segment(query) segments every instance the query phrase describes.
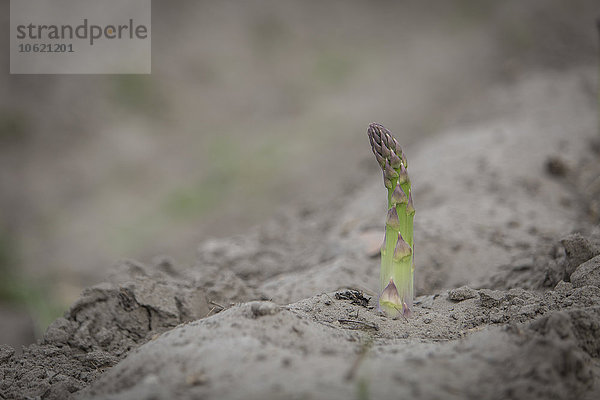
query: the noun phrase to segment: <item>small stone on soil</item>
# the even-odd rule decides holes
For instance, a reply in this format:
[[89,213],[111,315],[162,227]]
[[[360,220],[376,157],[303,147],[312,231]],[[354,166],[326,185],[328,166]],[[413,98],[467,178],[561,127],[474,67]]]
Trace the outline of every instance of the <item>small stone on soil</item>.
[[546,169],[549,174],[555,176],[560,177],[564,177],[568,173],[569,169],[563,159],[557,156],[550,156],[546,161]]
[[270,302],[260,302],[252,302],[250,307],[254,317],[259,317],[269,315],[273,315],[279,312],[280,306],[274,303]]

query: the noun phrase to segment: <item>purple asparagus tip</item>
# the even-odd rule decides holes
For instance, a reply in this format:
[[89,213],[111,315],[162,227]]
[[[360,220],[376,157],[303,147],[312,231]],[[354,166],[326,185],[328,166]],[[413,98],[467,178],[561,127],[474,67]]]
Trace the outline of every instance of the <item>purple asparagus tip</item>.
[[367,132],[372,150],[378,162],[384,171],[384,182],[388,188],[389,181],[393,181],[398,177],[399,182],[404,184],[408,179],[406,172],[406,158],[401,148],[396,140],[387,129],[380,124],[376,123],[370,123]]

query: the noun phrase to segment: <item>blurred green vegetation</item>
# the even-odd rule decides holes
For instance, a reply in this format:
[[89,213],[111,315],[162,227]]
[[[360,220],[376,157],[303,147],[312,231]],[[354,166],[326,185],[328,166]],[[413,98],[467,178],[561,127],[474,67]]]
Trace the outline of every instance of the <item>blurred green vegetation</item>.
[[155,82],[151,75],[116,75],[112,80],[112,98],[115,103],[123,107],[128,111],[136,112],[148,115],[153,115],[163,107],[164,103],[160,95],[160,91],[155,86]]
[[278,173],[277,166],[282,156],[278,151],[279,142],[273,138],[264,141],[256,148],[252,150],[243,147],[229,136],[218,136],[210,144],[206,152],[209,168],[207,176],[198,181],[177,189],[168,195],[160,207],[160,212],[165,214],[170,218],[182,218],[197,217],[213,210],[218,204],[231,195],[232,190],[236,189],[245,192],[263,193],[265,187],[269,185],[272,177]]
[[329,49],[322,52],[316,59],[314,70],[314,76],[322,82],[336,87],[340,87],[344,85],[352,75],[354,68],[355,62],[348,55],[341,52],[335,51],[333,49]]
[[[0,233],[0,302],[27,310],[34,321],[37,335],[41,334],[52,321],[63,313],[66,306],[62,304],[58,304],[51,292],[52,285],[48,280],[38,281],[25,276],[20,271],[21,260],[19,254],[19,243],[10,233],[8,228],[1,228]],[[30,132],[27,115],[21,112],[5,109],[0,111],[0,144],[10,149],[12,145],[20,145],[26,141]]]
[[0,144],[7,144],[22,141],[25,137],[27,133],[27,118],[21,113],[8,110],[0,110]]
[[219,136],[211,143],[206,153],[209,160],[209,167],[208,176],[196,182],[177,189],[170,193],[160,206],[160,212],[174,218],[182,218],[197,217],[209,211],[232,190],[234,183],[239,180],[240,164],[241,150],[237,144],[227,137]]
[[18,267],[19,263],[16,249],[16,245],[9,235],[0,231],[0,302],[25,308],[29,313],[35,323],[36,335],[39,337],[46,329],[49,324],[55,319],[63,314],[67,306],[63,304],[59,304],[51,292],[51,284],[46,280],[42,283],[29,278],[25,277],[18,273]]
[[291,40],[292,33],[280,16],[270,14],[258,18],[253,24],[251,31],[253,47],[262,56],[268,56],[279,51],[284,44]]
[[369,383],[367,379],[365,378],[359,378],[356,384],[357,386],[357,399],[360,400],[368,400],[369,398]]
[[[276,185],[284,170],[277,168],[286,156],[282,150],[285,139],[280,136],[270,135],[256,139],[252,144],[241,143],[231,135],[220,135],[213,138],[207,145],[203,153],[207,170],[197,179],[175,188],[154,205],[149,212],[123,224],[110,239],[112,247],[125,254],[130,254],[145,248],[152,237],[163,231],[165,226],[176,224],[185,224],[192,220],[200,220],[203,216],[217,212],[224,205],[239,204],[243,207],[244,199],[260,199]],[[232,198],[239,198],[239,201],[232,201]],[[254,207],[254,212],[260,212]]]

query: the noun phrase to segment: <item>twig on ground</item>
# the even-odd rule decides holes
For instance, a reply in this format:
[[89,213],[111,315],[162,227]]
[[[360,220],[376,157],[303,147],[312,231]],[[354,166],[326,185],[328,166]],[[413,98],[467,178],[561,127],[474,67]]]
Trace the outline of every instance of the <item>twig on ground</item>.
[[339,324],[340,323],[343,323],[352,324],[352,323],[366,326],[367,327],[373,329],[377,331],[379,330],[379,327],[377,325],[370,323],[362,321],[357,320],[345,319],[338,319]]
[[226,307],[220,304],[213,301],[209,301],[208,303],[213,305],[216,306],[220,307],[223,311],[224,309],[225,311]]

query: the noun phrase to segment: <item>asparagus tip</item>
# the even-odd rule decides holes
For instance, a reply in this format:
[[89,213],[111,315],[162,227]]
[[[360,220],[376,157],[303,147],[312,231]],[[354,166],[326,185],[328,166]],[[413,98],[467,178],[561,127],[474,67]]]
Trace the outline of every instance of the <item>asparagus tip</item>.
[[[388,211],[386,221],[386,237],[381,249],[381,279],[382,288],[379,298],[379,308],[391,317],[395,317],[401,312],[405,317],[411,314],[413,291],[413,276],[414,266],[412,258],[413,248],[407,243],[403,237],[412,238],[414,209],[412,201],[411,185],[407,170],[407,160],[398,142],[387,129],[378,123],[370,123],[367,132],[373,153],[382,170],[385,186],[388,190]],[[397,240],[390,240],[389,234],[397,235]]]

